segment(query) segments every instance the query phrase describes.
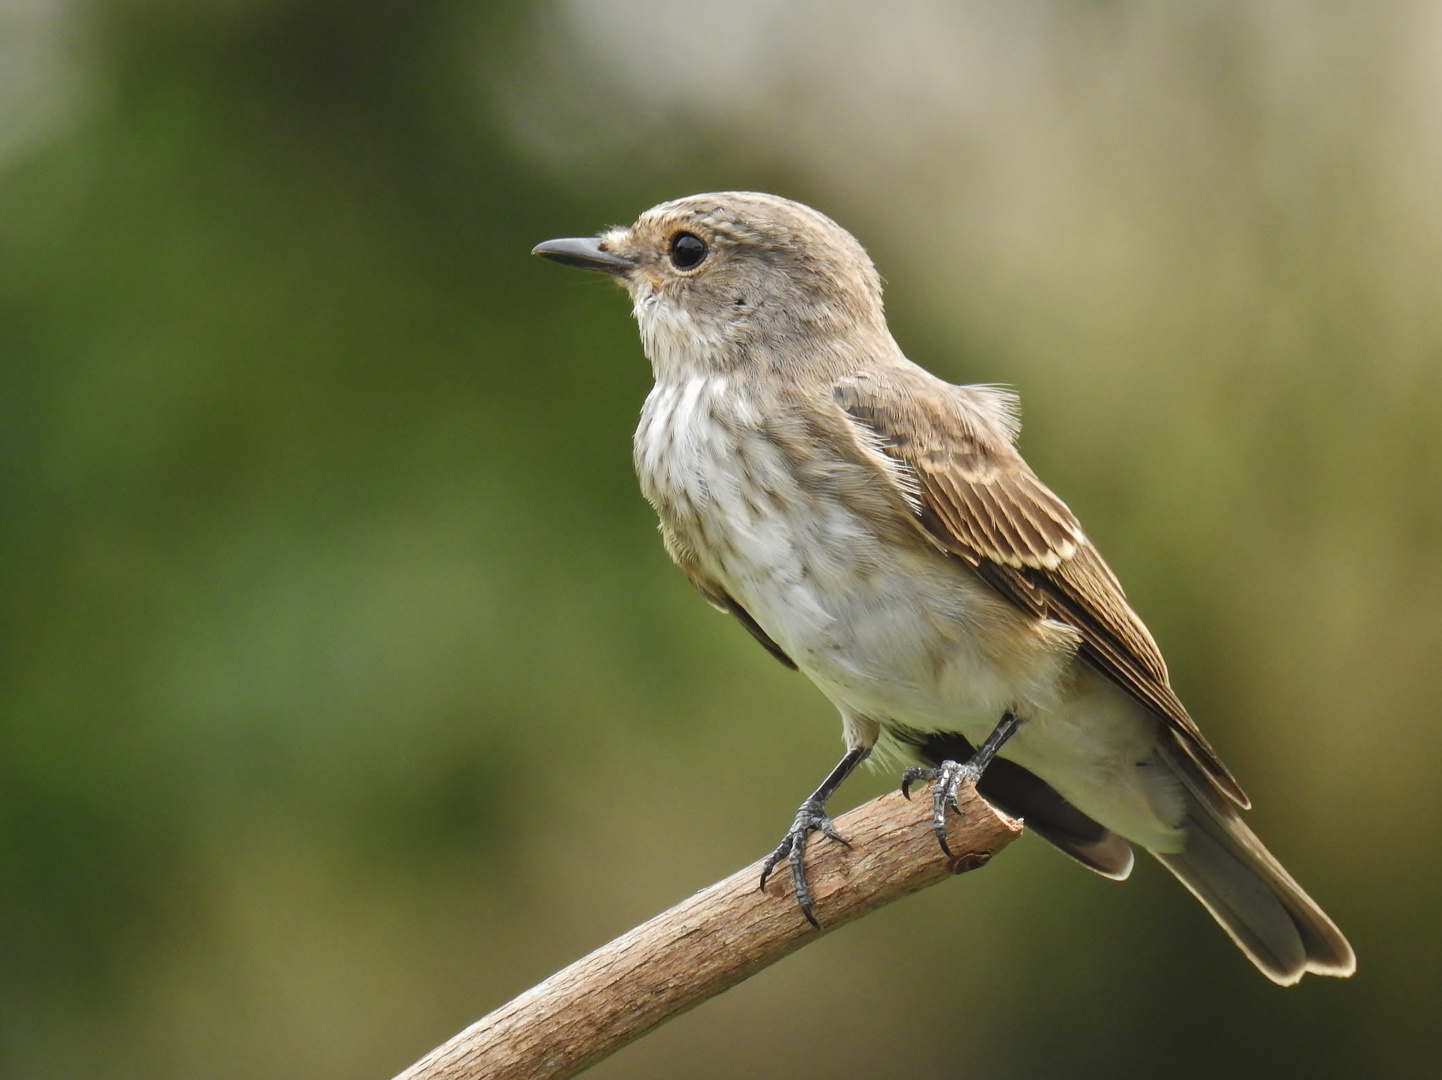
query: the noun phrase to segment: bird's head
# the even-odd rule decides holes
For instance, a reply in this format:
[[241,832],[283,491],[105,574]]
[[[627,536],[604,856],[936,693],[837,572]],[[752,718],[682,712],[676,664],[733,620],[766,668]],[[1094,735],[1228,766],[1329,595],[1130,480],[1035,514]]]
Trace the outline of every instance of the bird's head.
[[537,246],[532,253],[569,265],[605,272],[619,279],[630,292],[646,351],[659,377],[731,370],[746,365],[767,365],[783,371],[835,352],[838,344],[885,334],[880,280],[866,251],[848,232],[823,215],[799,203],[765,193],[727,192],[691,196],[654,206],[629,227],[616,227],[593,238],[551,240]]

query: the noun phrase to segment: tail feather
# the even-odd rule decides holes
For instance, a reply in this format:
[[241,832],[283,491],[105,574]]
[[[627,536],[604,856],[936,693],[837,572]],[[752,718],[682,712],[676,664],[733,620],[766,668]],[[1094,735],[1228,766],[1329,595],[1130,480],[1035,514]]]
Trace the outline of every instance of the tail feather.
[[978,785],[979,794],[1005,811],[1024,820],[1027,828],[1097,873],[1114,880],[1126,880],[1134,866],[1131,845],[1124,838],[1102,826],[1078,810],[1041,779],[1013,762],[998,757],[990,766]]
[[1343,977],[1354,974],[1356,963],[1354,951],[1336,926],[1268,851],[1241,818],[1236,808],[1210,791],[1205,779],[1174,758],[1172,763],[1185,782],[1187,846],[1180,852],[1154,854],[1206,907],[1249,958],[1269,978],[1281,985],[1294,985],[1306,972]]

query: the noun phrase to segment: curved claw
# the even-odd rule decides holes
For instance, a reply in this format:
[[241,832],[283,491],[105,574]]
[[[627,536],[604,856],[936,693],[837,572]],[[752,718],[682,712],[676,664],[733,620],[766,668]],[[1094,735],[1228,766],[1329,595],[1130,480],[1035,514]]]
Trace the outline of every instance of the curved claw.
[[795,898],[804,916],[813,927],[820,929],[820,924],[815,915],[812,898],[804,871],[804,855],[809,834],[814,831],[820,832],[829,838],[849,847],[849,842],[839,834],[833,822],[820,806],[809,800],[800,807],[790,828],[779,844],[763,862],[759,888],[763,890],[773,870],[784,858],[788,861],[792,875]]
[[816,824],[815,828],[828,838],[841,844],[846,847],[851,847],[850,842],[840,835],[831,819],[827,815],[822,815],[821,820]]
[[918,781],[928,781],[938,779],[939,769],[926,768],[915,766],[910,766],[903,771],[900,791],[909,802],[911,797],[910,792],[911,785]]

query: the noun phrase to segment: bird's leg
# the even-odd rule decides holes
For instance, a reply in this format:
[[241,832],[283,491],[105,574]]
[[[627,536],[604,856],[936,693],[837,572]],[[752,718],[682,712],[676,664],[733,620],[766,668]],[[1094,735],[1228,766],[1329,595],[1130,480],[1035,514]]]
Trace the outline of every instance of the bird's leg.
[[814,914],[810,892],[805,878],[803,860],[809,832],[816,831],[849,847],[848,842],[838,833],[831,819],[825,812],[826,802],[847,777],[868,756],[869,748],[850,748],[816,790],[802,802],[790,828],[773,852],[764,860],[759,887],[764,890],[766,882],[775,866],[784,858],[789,860],[797,902],[807,920],[819,930],[820,926]]
[[1009,711],[1002,718],[989,736],[965,763],[945,759],[937,768],[908,767],[903,773],[901,789],[903,795],[909,799],[911,785],[918,780],[934,780],[932,820],[933,830],[942,849],[948,856],[952,854],[947,843],[945,815],[948,806],[960,814],[956,794],[961,783],[968,780],[976,785],[999,750],[1021,725],[1022,721]]

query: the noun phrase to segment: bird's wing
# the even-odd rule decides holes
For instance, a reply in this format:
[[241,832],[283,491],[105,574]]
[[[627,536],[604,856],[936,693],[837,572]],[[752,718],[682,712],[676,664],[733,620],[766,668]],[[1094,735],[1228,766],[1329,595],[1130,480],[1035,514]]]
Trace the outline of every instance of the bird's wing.
[[[1165,663],[1155,641],[1128,603],[1120,583],[1091,544],[1070,509],[1037,478],[1011,444],[1018,427],[1014,395],[994,387],[955,387],[914,368],[890,368],[843,378],[833,388],[833,400],[857,429],[861,441],[900,465],[901,481],[920,527],[940,547],[964,560],[980,577],[1022,610],[1067,624],[1081,635],[1081,656],[1165,720],[1186,753],[1238,805],[1249,806],[1247,798],[1170,687]],[[896,482],[895,469],[885,471]]]

